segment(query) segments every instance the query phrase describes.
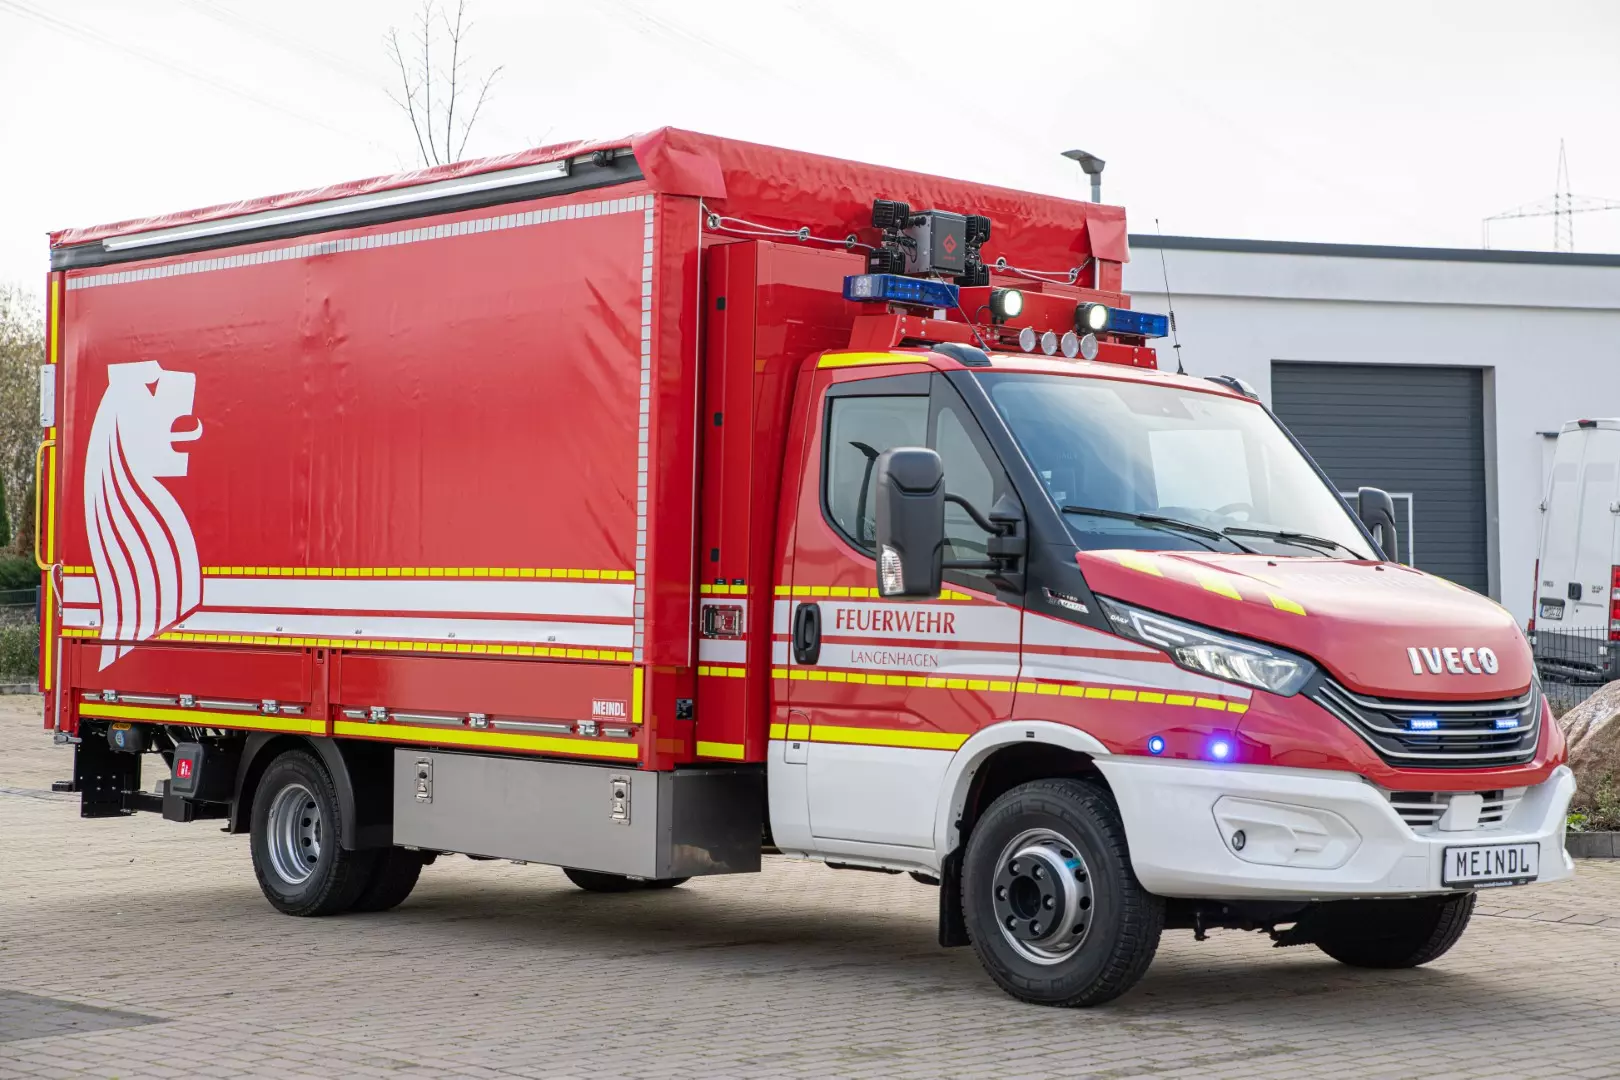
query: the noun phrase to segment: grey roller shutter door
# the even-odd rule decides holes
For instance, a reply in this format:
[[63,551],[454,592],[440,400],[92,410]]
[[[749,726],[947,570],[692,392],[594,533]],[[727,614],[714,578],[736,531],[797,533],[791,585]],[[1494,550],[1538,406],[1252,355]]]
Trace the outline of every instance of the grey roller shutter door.
[[1276,361],[1272,366],[1272,407],[1342,492],[1366,485],[1410,495],[1410,500],[1396,498],[1398,524],[1411,534],[1400,538],[1401,558],[1406,559],[1409,539],[1416,566],[1483,593],[1488,590],[1487,517],[1482,370],[1474,368],[1301,363]]

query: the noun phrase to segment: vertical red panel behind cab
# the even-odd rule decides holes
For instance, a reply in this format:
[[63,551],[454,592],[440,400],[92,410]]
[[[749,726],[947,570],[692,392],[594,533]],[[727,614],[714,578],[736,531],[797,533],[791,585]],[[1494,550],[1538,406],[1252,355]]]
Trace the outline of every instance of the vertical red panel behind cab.
[[805,357],[845,343],[857,307],[842,300],[842,278],[864,268],[860,256],[764,242],[740,242],[713,245],[705,250],[703,460],[698,576],[704,616],[699,625],[697,721],[698,757],[756,762],[765,760],[770,696],[773,572],[782,484],[795,482],[796,470],[782,464],[795,380]]

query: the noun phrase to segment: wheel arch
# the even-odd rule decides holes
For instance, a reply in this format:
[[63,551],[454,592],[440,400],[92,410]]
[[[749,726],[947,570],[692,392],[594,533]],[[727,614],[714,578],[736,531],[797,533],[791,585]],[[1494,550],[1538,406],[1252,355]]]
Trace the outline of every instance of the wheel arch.
[[229,833],[243,833],[251,827],[252,807],[260,780],[273,761],[286,752],[303,749],[311,752],[322,762],[332,780],[339,801],[339,845],[350,850],[390,846],[392,842],[392,755],[385,745],[283,734],[256,732],[248,736],[239,762],[229,820]]
[[[965,830],[969,830],[984,806],[1013,785],[1038,776],[1088,775],[1103,778],[1093,763],[1096,758],[1110,753],[1099,740],[1079,728],[1050,721],[1026,721],[1007,720],[979,730],[959,748],[946,772],[936,810],[935,841],[937,854],[942,861],[960,847]],[[1039,767],[1030,761],[1039,754]]]

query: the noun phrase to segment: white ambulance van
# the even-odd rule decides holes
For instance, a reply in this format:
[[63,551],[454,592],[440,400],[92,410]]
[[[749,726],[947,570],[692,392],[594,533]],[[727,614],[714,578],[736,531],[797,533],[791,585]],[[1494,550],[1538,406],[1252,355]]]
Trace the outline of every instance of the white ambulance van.
[[1538,554],[1533,629],[1538,666],[1546,676],[1585,682],[1606,682],[1620,677],[1620,513],[1620,418],[1571,420],[1560,429],[1542,515],[1542,530]]

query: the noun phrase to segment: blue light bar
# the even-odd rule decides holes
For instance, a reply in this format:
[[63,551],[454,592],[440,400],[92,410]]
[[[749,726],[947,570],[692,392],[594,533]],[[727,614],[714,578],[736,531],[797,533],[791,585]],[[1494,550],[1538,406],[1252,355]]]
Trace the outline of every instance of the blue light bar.
[[1432,717],[1411,717],[1408,722],[1408,726],[1410,731],[1434,731],[1439,729],[1439,719]]
[[955,308],[958,304],[959,291],[956,285],[944,282],[891,274],[865,274],[848,276],[844,282],[843,295],[846,300],[861,302],[881,302],[932,308]]
[[1168,336],[1169,328],[1167,316],[1128,309],[1109,308],[1109,321],[1106,329],[1106,333],[1151,338]]
[[1515,728],[1519,726],[1519,719],[1516,717],[1500,717],[1495,720],[1495,728],[1502,730]]

